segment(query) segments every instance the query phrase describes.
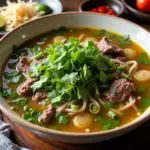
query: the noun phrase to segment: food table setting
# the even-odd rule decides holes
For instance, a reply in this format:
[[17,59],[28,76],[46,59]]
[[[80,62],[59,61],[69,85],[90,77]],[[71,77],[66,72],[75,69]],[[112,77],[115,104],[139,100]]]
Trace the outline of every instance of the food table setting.
[[41,150],[84,150],[111,149],[122,150],[126,149],[137,150],[149,149],[149,127],[150,123],[149,119],[150,109],[149,111],[150,100],[149,95],[150,67],[149,69],[150,60],[148,55],[150,47],[150,37],[149,33],[150,27],[150,0],[136,0],[132,1],[128,0],[76,0],[72,1],[66,0],[38,0],[36,1],[18,1],[14,3],[10,2],[0,2],[1,6],[0,11],[0,33],[2,37],[0,44],[1,49],[0,55],[5,57],[0,59],[1,73],[1,87],[0,108],[3,113],[3,121],[5,122],[0,121],[1,140],[0,144],[2,150],[9,149],[21,149]]

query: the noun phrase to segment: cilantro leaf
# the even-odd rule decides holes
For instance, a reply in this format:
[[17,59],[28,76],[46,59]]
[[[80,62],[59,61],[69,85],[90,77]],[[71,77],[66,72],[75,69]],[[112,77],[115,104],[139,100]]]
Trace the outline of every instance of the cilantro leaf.
[[106,130],[112,129],[116,127],[120,124],[120,120],[117,118],[110,120],[106,120],[100,117],[97,117],[96,121],[97,119],[97,123],[98,121],[101,125],[102,123],[103,128],[101,129]]
[[146,107],[150,106],[150,97],[148,96],[149,97],[144,97],[141,101],[141,107],[144,108],[148,108]]
[[8,102],[11,103],[17,104],[21,106],[25,106],[27,103],[27,98],[21,97],[18,98],[10,101]]
[[42,85],[49,79],[45,78],[43,78],[33,84],[31,87],[34,93],[37,89],[38,89],[42,87]]
[[147,52],[143,52],[138,59],[138,62],[142,64],[149,65],[150,65],[150,60]]
[[60,124],[64,124],[64,125],[68,124],[69,120],[69,116],[67,114],[59,113],[57,115],[56,113],[55,119],[56,117],[56,121]]

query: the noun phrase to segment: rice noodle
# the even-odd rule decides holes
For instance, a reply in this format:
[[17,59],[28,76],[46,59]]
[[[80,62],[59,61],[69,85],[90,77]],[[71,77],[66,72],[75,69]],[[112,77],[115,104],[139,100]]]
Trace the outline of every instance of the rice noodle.
[[58,107],[56,111],[59,113],[63,112],[65,109],[66,108],[70,106],[72,104],[76,102],[76,100],[72,100],[70,103],[70,101],[65,103],[61,106],[59,108]]
[[69,109],[71,108],[66,108],[65,111],[66,112],[70,115],[74,115],[81,112],[84,112],[87,106],[87,100],[83,100],[83,103],[81,108],[77,110]]
[[135,101],[136,101],[135,98],[134,98],[131,96],[129,96],[129,102],[125,105],[122,107],[118,109],[116,110],[118,111],[122,111],[120,112],[124,111],[134,105]]
[[[115,115],[122,116],[123,114],[123,113],[119,111],[112,108],[108,108],[115,113],[117,114]],[[99,96],[98,98],[98,102],[99,100],[100,104],[104,106],[106,103],[107,102],[104,102]]]
[[127,64],[122,61],[121,61],[117,59],[109,59],[112,61],[119,64],[123,65],[128,66]]
[[29,2],[20,1],[22,0],[17,0],[17,2],[12,2],[9,0],[6,1],[7,5],[8,6],[2,7],[0,9],[0,15],[2,15],[5,19],[5,23],[6,21],[5,27],[6,31],[10,31],[22,24],[29,21],[39,18],[42,15],[37,12],[36,11],[33,6],[38,3],[34,2],[32,2],[32,0],[27,1]]
[[125,63],[128,65],[133,65],[129,68],[128,73],[130,77],[133,73],[134,72],[138,69],[138,65],[137,62],[132,60],[133,61],[129,61]]

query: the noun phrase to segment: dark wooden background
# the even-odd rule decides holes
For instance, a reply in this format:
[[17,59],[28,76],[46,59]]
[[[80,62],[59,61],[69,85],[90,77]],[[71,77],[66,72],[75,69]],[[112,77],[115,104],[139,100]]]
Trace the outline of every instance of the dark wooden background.
[[[117,138],[102,142],[98,143],[82,145],[76,145],[60,143],[55,141],[48,140],[33,134],[30,132],[24,129],[10,120],[5,116],[4,115],[4,120],[8,123],[12,125],[12,130],[14,134],[12,135],[12,139],[20,143],[22,146],[30,148],[32,150],[150,150],[150,120],[138,128],[124,135]],[[77,11],[79,5],[82,0],[61,0],[61,3],[62,1],[64,7],[64,11]],[[126,18],[144,27],[150,31],[150,25],[137,20],[133,20],[134,17],[132,17],[129,15],[124,15],[124,18]]]

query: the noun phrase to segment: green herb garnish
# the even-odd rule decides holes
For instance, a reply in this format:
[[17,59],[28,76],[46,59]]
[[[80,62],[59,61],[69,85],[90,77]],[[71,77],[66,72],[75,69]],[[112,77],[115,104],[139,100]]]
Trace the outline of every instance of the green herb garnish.
[[80,109],[79,108],[79,106],[77,105],[71,104],[71,109],[76,110]]
[[150,97],[149,96],[147,97],[142,98],[141,103],[141,108],[148,108],[146,107],[150,106]]
[[9,103],[13,103],[21,106],[25,106],[27,103],[27,98],[22,97],[9,101]]
[[[59,104],[66,100],[66,101],[74,99],[87,99],[91,93],[99,96],[99,89],[103,86],[108,87],[110,80],[111,82],[110,75],[115,71],[114,67],[114,63],[110,61],[108,57],[104,56],[100,53],[98,48],[92,41],[88,41],[81,45],[79,39],[70,37],[67,43],[60,43],[62,42],[52,44],[50,47],[43,50],[45,55],[45,59],[39,64],[33,63],[30,68],[29,76],[34,78],[35,77],[40,79],[34,83],[31,87],[34,92],[39,89],[43,88],[49,91],[48,97],[53,105]],[[92,88],[88,88],[92,86]]]
[[23,76],[22,76],[20,72],[16,71],[10,73],[8,72],[4,72],[3,74],[5,78],[7,83],[16,83],[20,82]]
[[120,120],[118,118],[111,120],[106,120],[100,117],[99,117],[95,120],[98,120],[96,121],[103,125],[103,130],[107,130],[112,129],[116,127],[120,124]]
[[146,93],[146,89],[147,88],[141,87],[137,90],[142,93]]
[[104,104],[104,107],[109,108],[114,108],[114,104],[109,102],[109,103]]
[[138,62],[142,64],[149,65],[150,65],[150,61],[149,56],[147,52],[143,52],[138,59]]
[[64,124],[64,125],[68,124],[69,120],[69,116],[67,114],[59,113],[60,114],[56,114],[55,119],[56,117],[56,121],[60,124]]

